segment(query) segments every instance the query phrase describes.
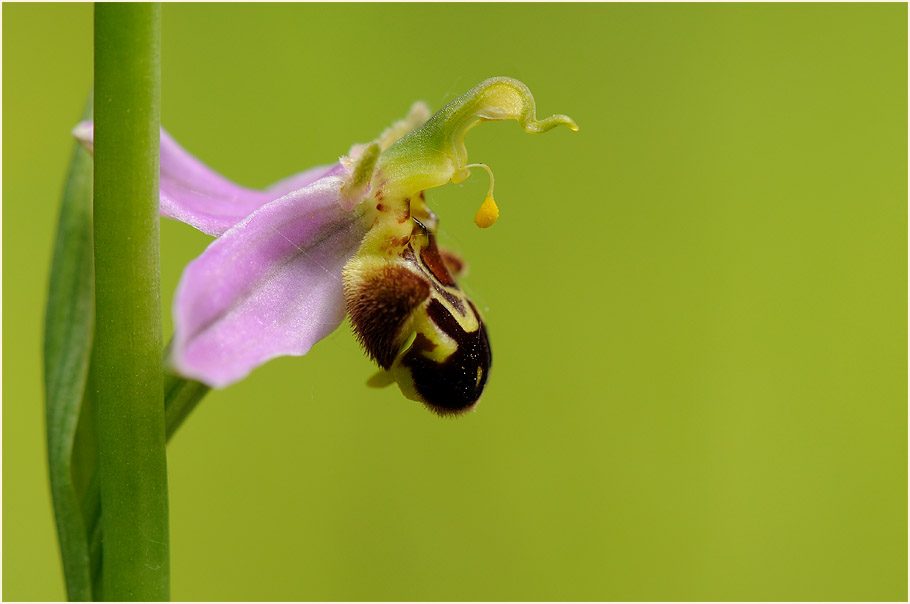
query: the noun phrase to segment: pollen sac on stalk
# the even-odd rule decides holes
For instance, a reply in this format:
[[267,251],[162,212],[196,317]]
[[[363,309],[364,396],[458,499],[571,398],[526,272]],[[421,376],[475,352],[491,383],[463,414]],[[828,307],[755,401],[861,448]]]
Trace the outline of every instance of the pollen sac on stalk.
[[[345,268],[344,280],[347,309],[356,335],[366,351],[398,384],[405,396],[423,403],[439,415],[454,415],[471,409],[479,399],[486,383],[491,363],[491,353],[486,329],[476,308],[459,288],[450,269],[459,272],[462,266],[456,257],[441,253],[436,244],[434,232],[414,216],[410,216],[411,234],[383,253],[357,255]],[[435,216],[424,207],[414,213],[435,226]]]

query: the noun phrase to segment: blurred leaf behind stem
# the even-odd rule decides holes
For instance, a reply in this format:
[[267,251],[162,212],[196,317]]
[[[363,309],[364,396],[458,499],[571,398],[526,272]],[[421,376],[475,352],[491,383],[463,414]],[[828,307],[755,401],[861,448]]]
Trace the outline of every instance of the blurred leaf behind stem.
[[[92,221],[92,157],[75,142],[63,193],[50,273],[44,335],[44,359],[45,403],[49,476],[68,600],[92,600],[92,576],[84,502],[92,496],[89,487],[97,467],[97,445],[91,412],[85,413],[88,402],[84,400],[94,325],[94,281]],[[82,119],[91,119],[93,102],[90,96]]]

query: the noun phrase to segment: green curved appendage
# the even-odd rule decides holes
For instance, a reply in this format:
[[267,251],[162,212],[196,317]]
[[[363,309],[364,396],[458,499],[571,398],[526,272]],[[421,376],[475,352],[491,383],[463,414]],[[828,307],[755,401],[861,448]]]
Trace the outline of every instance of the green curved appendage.
[[503,120],[516,120],[527,133],[541,133],[558,126],[565,126],[574,131],[578,130],[577,124],[569,116],[558,114],[539,120],[536,115],[536,105],[530,90],[520,81],[505,76],[487,79],[445,106],[420,127],[403,137],[383,152],[378,161],[378,170],[373,177],[392,184],[395,190],[407,195],[452,181],[457,183],[465,179],[469,172],[464,137],[471,128],[486,121]]

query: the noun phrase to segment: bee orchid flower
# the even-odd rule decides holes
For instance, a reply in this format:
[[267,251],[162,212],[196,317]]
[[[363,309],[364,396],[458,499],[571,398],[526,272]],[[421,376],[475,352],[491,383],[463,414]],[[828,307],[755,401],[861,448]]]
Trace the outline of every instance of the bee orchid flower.
[[[575,122],[563,114],[537,120],[534,100],[524,83],[502,77],[486,80],[430,117],[426,106],[417,102],[407,117],[390,127],[372,143],[356,145],[338,163],[311,169],[262,190],[251,190],[229,181],[199,162],[162,130],[160,157],[160,214],[182,221],[216,238],[202,254],[185,268],[174,301],[175,332],[170,361],[177,373],[217,388],[228,386],[273,357],[305,355],[315,343],[336,329],[347,313],[360,344],[382,370],[375,383],[397,382],[404,395],[445,416],[471,409],[480,398],[489,373],[491,358],[489,340],[480,314],[455,281],[463,265],[457,257],[438,248],[436,241],[438,219],[426,204],[424,190],[465,179],[473,166],[490,170],[483,164],[468,164],[464,138],[470,128],[491,120],[515,120],[529,133],[543,132],[561,124],[577,131]],[[474,220],[480,227],[490,226],[499,215],[491,189]],[[74,135],[91,151],[92,123],[85,122],[74,128]]]

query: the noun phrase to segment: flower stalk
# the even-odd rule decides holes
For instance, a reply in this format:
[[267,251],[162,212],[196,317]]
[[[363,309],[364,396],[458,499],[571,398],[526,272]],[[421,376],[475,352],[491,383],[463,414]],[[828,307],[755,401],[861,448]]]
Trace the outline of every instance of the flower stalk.
[[159,227],[160,31],[160,4],[108,4],[95,6],[95,48],[94,231],[96,326],[90,378],[98,437],[102,525],[102,594],[106,600],[167,600],[169,595],[168,517],[159,278]]
[[[171,371],[165,370],[164,377],[164,395],[166,438],[168,443],[178,429],[200,401],[211,389],[207,386],[197,381],[183,378],[175,374]],[[164,359],[168,357],[170,345],[165,351]]]

